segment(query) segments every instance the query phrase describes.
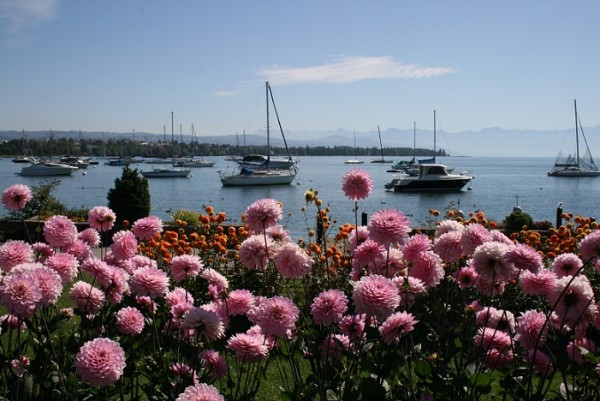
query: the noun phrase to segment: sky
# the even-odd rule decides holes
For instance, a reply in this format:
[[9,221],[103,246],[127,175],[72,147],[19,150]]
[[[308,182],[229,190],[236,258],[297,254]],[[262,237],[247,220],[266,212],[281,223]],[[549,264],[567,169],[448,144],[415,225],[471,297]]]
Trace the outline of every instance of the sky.
[[573,99],[577,99],[578,112],[584,126],[600,126],[600,0],[504,0],[500,1],[466,0],[381,0],[367,1],[345,0],[219,0],[96,0],[84,1],[42,0],[0,0],[0,130],[64,130],[171,133],[171,116],[177,133],[181,126],[186,134],[194,126],[196,135],[230,135],[255,132],[266,127],[265,80],[270,82],[281,123],[286,131],[342,129],[363,132],[389,128],[411,129],[414,124],[431,130],[435,109],[437,129],[449,132],[476,131],[491,127],[527,130],[562,130],[573,126]]

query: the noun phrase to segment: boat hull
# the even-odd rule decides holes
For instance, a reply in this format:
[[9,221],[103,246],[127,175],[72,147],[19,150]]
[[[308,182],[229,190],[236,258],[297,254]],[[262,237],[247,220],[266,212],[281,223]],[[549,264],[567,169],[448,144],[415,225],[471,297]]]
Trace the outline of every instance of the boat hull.
[[177,169],[172,170],[170,169],[156,169],[152,171],[143,171],[141,174],[146,178],[182,178],[186,177],[190,174],[191,170],[187,169],[181,169],[183,170]]
[[548,176],[557,177],[596,177],[600,176],[600,171],[592,170],[570,170],[566,169],[564,170],[560,170],[552,171],[548,172]]
[[289,185],[295,180],[295,174],[291,174],[274,172],[255,172],[249,175],[239,174],[225,176],[227,175],[221,175],[221,181],[223,186],[252,186],[275,185]]
[[62,164],[54,164],[35,164],[27,167],[23,167],[20,173],[21,176],[66,176],[70,175],[79,168],[68,165]]
[[459,191],[471,181],[471,177],[458,178],[434,180],[422,180],[410,177],[402,179],[393,185],[394,192],[439,192]]

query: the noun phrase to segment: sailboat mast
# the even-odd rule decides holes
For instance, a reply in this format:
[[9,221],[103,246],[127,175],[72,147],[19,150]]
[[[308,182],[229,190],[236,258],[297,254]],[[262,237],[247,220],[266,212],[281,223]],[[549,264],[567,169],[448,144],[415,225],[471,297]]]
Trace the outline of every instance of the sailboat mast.
[[434,159],[436,156],[436,110],[434,110],[434,150]]
[[267,133],[267,157],[269,161],[270,159],[270,136],[269,115],[269,84],[267,80],[266,85],[266,107],[267,127],[266,125]]
[[[416,121],[414,121],[413,124],[413,160],[416,156]],[[413,161],[414,163],[414,160]]]
[[384,160],[384,156],[382,142],[381,137],[379,124],[378,126],[378,131],[380,146],[382,161]]
[[579,144],[578,129],[579,124],[578,119],[576,103],[576,99],[574,99],[575,120],[576,136],[576,159],[577,165],[579,168],[580,162]]

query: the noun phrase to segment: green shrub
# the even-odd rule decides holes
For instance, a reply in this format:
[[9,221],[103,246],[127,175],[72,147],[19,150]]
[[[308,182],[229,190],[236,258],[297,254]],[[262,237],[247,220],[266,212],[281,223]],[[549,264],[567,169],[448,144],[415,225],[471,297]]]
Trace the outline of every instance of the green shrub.
[[52,179],[51,180],[40,183],[40,186],[31,186],[32,198],[23,209],[16,211],[10,211],[9,217],[21,220],[22,219],[28,219],[39,216],[40,218],[44,219],[54,215],[68,215],[68,210],[52,193],[61,182],[59,179]]
[[133,222],[141,218],[149,216],[151,203],[148,183],[147,179],[141,176],[137,169],[132,169],[125,165],[121,178],[115,178],[115,186],[108,191],[107,200],[108,198],[108,207],[112,209],[116,216],[119,222],[126,220]]
[[189,210],[183,209],[178,209],[170,215],[173,222],[178,220],[186,222],[188,226],[193,227],[198,225],[199,221],[200,213],[196,211]]
[[508,216],[504,220],[506,231],[510,233],[513,232],[517,232],[523,229],[524,226],[531,228],[533,221],[532,217],[528,214],[524,212],[518,207],[513,209],[513,212]]

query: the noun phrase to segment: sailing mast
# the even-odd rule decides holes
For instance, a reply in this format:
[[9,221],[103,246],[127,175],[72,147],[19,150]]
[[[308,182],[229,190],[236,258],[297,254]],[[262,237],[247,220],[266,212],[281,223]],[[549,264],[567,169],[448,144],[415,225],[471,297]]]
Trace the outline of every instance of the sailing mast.
[[267,80],[266,83],[266,109],[267,127],[266,125],[267,133],[267,167],[270,163],[270,134],[269,113],[269,84]]
[[378,133],[380,145],[381,154],[382,162],[384,161],[384,156],[382,142],[381,137],[379,124],[378,127]]
[[436,161],[436,110],[434,110],[434,150],[434,164]]
[[576,133],[576,164],[578,168],[580,165],[579,141],[578,129],[579,125],[578,118],[576,102],[576,98],[575,100],[574,98],[575,121]]

